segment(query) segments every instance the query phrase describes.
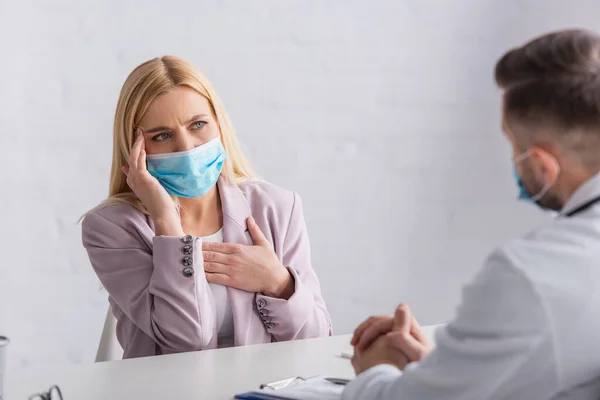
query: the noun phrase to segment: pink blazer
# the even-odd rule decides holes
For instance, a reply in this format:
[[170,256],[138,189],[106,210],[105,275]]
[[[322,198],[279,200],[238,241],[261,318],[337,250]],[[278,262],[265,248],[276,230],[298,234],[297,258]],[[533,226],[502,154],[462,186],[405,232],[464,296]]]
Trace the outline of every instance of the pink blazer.
[[[127,204],[116,204],[96,209],[86,214],[82,226],[82,239],[93,267],[102,284],[109,294],[109,301],[117,321],[117,336],[124,351],[124,358],[129,358],[217,348],[216,309],[209,286],[204,277],[201,238],[190,238],[193,250],[189,267],[183,266],[185,238],[156,236],[152,219]],[[221,180],[218,185],[222,202],[224,242],[252,245],[245,220],[252,215],[284,265],[289,268],[295,279],[295,294],[288,300],[277,299],[228,287],[234,321],[234,342],[236,346],[333,335],[331,321],[321,294],[319,281],[311,265],[309,242],[299,195],[264,182],[248,181],[237,185],[229,184]],[[195,274],[190,275],[186,268],[192,268]]]

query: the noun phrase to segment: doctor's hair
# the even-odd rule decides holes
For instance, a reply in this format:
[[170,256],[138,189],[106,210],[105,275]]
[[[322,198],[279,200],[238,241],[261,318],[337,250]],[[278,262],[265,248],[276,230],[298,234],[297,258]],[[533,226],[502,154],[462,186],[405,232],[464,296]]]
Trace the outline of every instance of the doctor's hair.
[[[224,162],[221,177],[231,183],[238,183],[245,180],[257,178],[237,138],[236,132],[223,104],[208,79],[189,62],[174,56],[165,56],[146,61],[134,69],[126,79],[120,92],[115,114],[113,130],[113,149],[108,198],[100,206],[116,203],[127,203],[147,214],[146,209],[127,184],[126,177],[120,168],[126,165],[135,139],[135,130],[151,103],[156,97],[170,92],[179,87],[191,88],[209,101],[219,129],[221,142],[228,155]],[[173,198],[177,209],[179,205],[177,198]]]
[[600,35],[588,30],[578,29],[568,29],[543,35],[505,53],[496,64],[495,79],[499,87],[504,90],[504,119],[510,125],[523,127],[515,138],[519,144],[525,148],[540,140],[552,140],[566,150],[575,153],[585,166],[597,169],[600,165],[600,91]]

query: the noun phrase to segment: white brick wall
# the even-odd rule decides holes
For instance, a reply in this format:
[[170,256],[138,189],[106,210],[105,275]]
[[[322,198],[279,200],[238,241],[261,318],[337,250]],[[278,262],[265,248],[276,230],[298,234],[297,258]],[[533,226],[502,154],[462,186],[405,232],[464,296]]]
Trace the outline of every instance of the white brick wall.
[[133,68],[150,57],[171,53],[191,60],[211,78],[223,98],[258,170],[268,179],[302,194],[314,252],[314,262],[338,333],[347,333],[367,314],[389,312],[399,302],[408,300],[423,323],[438,323],[450,317],[460,294],[460,285],[473,274],[490,248],[542,219],[532,208],[515,203],[508,151],[499,129],[499,97],[492,80],[493,64],[506,48],[549,29],[578,25],[598,28],[599,1],[379,0],[194,1],[188,0],[154,1],[0,0],[0,136],[1,140],[0,209],[0,333],[11,336],[9,368],[20,369],[92,362],[107,303],[80,244],[79,216],[102,199],[107,192],[113,113],[121,83]]

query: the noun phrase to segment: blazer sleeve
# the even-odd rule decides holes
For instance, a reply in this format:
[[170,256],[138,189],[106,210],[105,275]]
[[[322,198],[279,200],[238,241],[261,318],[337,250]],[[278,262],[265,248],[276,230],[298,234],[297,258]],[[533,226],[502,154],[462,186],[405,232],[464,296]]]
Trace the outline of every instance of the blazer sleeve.
[[446,326],[436,331],[436,348],[419,363],[411,364],[402,372],[390,365],[380,365],[367,370],[346,387],[342,400],[367,399],[382,400],[396,398],[406,400],[431,399],[447,400],[454,399],[549,399],[558,385],[555,356],[552,341],[552,328],[541,298],[529,278],[516,268],[503,252],[496,252],[490,256],[484,269],[464,290],[462,302],[454,319]]
[[[91,212],[84,218],[82,226],[82,240],[92,265],[103,286],[126,317],[118,323],[117,334],[125,349],[132,338],[128,337],[134,331],[129,324],[134,324],[160,346],[172,352],[180,352],[204,349],[211,340],[213,329],[212,297],[206,279],[196,279],[196,273],[204,276],[201,239],[190,237],[185,238],[157,236],[153,237],[153,250],[148,247],[135,227],[135,223],[124,226],[126,218],[116,223],[95,212]],[[182,264],[184,257],[187,265]]]
[[295,194],[289,223],[283,244],[282,262],[292,274],[295,281],[295,293],[287,300],[268,297],[261,294],[256,295],[257,305],[261,314],[266,314],[266,328],[276,341],[282,341],[329,336],[333,335],[331,320],[321,293],[320,284],[316,274],[311,265],[311,255],[308,234],[303,214],[300,197]]

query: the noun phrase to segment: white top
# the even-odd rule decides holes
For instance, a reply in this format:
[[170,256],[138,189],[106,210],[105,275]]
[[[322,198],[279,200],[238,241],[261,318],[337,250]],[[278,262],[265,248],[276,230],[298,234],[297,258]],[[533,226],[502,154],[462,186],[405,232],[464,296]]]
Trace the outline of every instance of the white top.
[[600,395],[600,245],[600,202],[571,217],[564,215],[600,195],[600,177],[596,176],[580,187],[568,202],[562,213],[547,226],[538,229],[499,248],[488,257],[482,270],[464,289],[461,303],[453,320],[436,334],[437,347],[430,355],[403,374],[392,366],[377,366],[365,372],[346,388],[343,399],[404,400],[433,399],[488,400],[511,399],[598,399]]
[[[231,347],[234,345],[234,330],[232,310],[227,288],[226,286],[217,284],[209,283],[209,286],[215,303],[217,319],[216,324],[218,335],[217,344],[218,348]],[[223,241],[223,237],[222,228],[219,231],[209,236],[200,238],[205,242],[222,243]],[[197,279],[204,279],[204,276],[198,276]]]

